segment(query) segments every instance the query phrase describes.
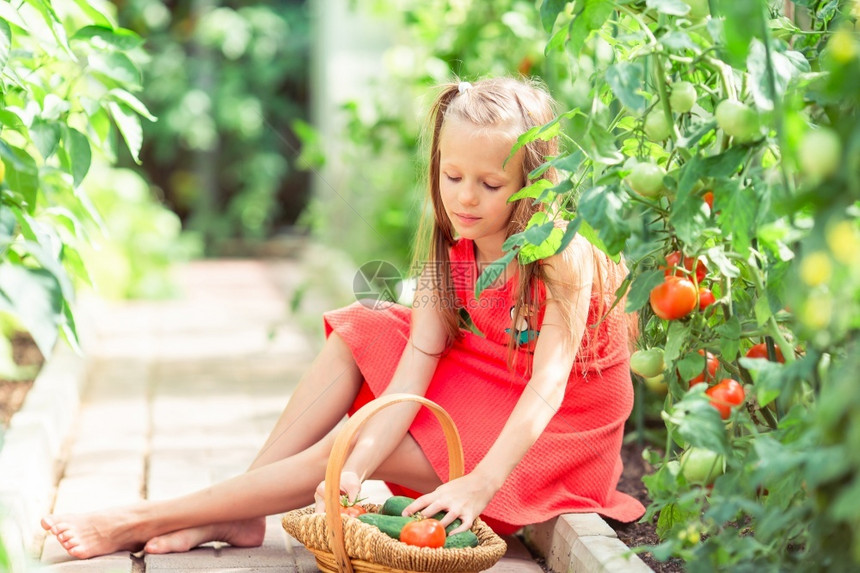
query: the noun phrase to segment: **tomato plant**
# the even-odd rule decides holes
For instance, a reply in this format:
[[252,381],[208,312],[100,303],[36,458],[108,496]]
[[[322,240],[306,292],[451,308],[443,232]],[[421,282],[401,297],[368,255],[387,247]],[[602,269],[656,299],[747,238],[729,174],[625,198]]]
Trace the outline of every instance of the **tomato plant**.
[[429,518],[408,522],[401,531],[400,536],[400,541],[414,546],[435,548],[442,547],[445,543],[447,535],[445,529],[439,520]]
[[664,282],[655,287],[650,294],[651,307],[656,315],[665,320],[676,320],[686,316],[697,306],[697,291],[693,283],[685,278],[674,276],[665,277]]
[[745,397],[745,393],[742,385],[738,381],[728,378],[722,380],[715,385],[707,389],[706,394],[711,398],[711,405],[715,407],[720,413],[722,419],[726,419],[730,417],[732,408],[738,406],[743,403]]
[[702,370],[702,373],[689,380],[689,387],[705,382],[709,382],[715,378],[719,365],[719,359],[711,353],[700,349],[698,352],[704,359],[704,366]]
[[[558,2],[542,0],[538,14],[547,34],[545,71],[563,95],[559,118],[519,137],[518,145],[558,132],[569,146],[543,166],[558,171],[561,182],[540,200],[566,232],[557,249],[578,232],[613,259],[624,256],[630,272],[618,301],[638,321],[638,348],[662,348],[665,397],[649,392],[630,418],[638,437],[652,448],[645,455],[656,470],[644,479],[652,500],[644,520],[656,520],[660,544],[649,549],[661,559],[681,558],[689,570],[809,570],[821,565],[840,570],[860,569],[860,490],[860,433],[844,431],[860,418],[860,305],[860,124],[860,34],[857,2],[801,1],[654,0]],[[702,447],[723,459],[707,493],[681,473],[680,452]],[[752,359],[745,349],[772,340],[775,361]]]

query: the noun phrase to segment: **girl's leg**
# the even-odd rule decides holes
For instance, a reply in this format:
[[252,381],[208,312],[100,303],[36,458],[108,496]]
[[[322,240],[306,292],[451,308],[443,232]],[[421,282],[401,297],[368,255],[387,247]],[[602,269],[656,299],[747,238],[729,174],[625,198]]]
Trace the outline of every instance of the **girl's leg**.
[[[186,546],[154,547],[159,552],[186,550],[204,541],[215,540],[235,541],[222,538],[241,523],[311,504],[316,485],[323,479],[334,436],[333,432],[310,448],[290,457],[249,471],[236,477],[191,494],[167,501],[145,501],[127,508],[66,518],[56,517],[50,529],[73,557],[86,558],[122,550],[139,550],[146,541],[173,531],[199,532],[201,527],[216,524],[208,530],[213,536]],[[429,462],[411,436],[407,435],[392,455],[376,472],[413,489],[428,491],[440,483]],[[169,537],[172,542],[178,537]]]
[[[278,421],[251,466],[252,470],[303,451],[319,441],[342,419],[355,398],[361,383],[361,376],[348,347],[338,335],[331,333],[324,347],[302,379]],[[241,523],[221,524],[220,535],[225,536],[223,540],[244,546],[261,544],[265,529],[265,517],[255,516]],[[73,548],[74,539],[80,539],[68,525],[81,519],[48,516],[42,520],[43,527],[56,535],[67,549]],[[213,540],[211,527],[206,530],[182,537],[193,540],[202,536]],[[149,505],[145,503],[119,512],[136,513],[138,509]],[[80,517],[85,521],[91,518],[98,521],[99,513]],[[78,557],[89,550],[83,549],[69,551]],[[117,548],[129,548],[127,543],[121,543]],[[136,542],[138,547],[151,536]],[[158,509],[158,503],[152,503],[153,509]],[[166,531],[174,531],[182,528],[174,528]]]

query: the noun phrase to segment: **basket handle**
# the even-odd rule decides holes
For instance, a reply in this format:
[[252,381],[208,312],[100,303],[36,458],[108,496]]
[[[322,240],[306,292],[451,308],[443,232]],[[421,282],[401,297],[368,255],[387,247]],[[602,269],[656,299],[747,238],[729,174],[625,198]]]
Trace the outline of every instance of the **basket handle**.
[[340,475],[351,448],[352,440],[367,420],[381,410],[396,403],[409,402],[416,402],[430,409],[440,422],[447,444],[449,455],[449,481],[462,476],[464,472],[464,456],[459,435],[451,417],[441,406],[421,396],[404,393],[394,393],[377,398],[367,403],[351,416],[344,427],[337,435],[329,457],[325,478],[325,501],[326,517],[332,550],[340,572],[353,573],[353,567],[346,552],[343,529],[343,524],[339,509],[340,501]]

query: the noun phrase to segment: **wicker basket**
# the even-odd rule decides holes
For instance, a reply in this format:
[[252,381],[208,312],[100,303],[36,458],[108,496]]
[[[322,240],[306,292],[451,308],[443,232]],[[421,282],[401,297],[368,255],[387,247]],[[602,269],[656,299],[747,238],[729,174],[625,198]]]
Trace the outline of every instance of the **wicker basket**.
[[[314,506],[287,512],[282,521],[285,530],[315,555],[319,570],[328,573],[344,572],[373,573],[471,573],[491,568],[506,553],[506,543],[478,518],[471,529],[479,539],[478,546],[473,548],[426,548],[407,545],[388,536],[375,527],[339,513],[340,475],[348,454],[352,440],[366,420],[379,411],[396,403],[412,401],[424,405],[434,413],[442,426],[449,452],[449,480],[463,475],[464,465],[462,446],[456,428],[447,412],[435,403],[422,397],[409,394],[391,394],[371,401],[352,416],[335,440],[328,463],[325,480],[325,513],[314,513]],[[379,511],[379,506],[367,504],[368,511]]]

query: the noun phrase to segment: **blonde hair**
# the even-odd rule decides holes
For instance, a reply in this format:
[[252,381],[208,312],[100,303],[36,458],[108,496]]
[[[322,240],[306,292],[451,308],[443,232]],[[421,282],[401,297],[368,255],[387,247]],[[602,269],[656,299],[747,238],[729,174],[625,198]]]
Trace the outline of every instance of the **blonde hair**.
[[[503,128],[518,135],[549,122],[555,118],[555,103],[542,86],[533,80],[518,80],[511,78],[492,78],[466,84],[456,81],[442,86],[430,109],[424,143],[429,149],[429,164],[427,168],[427,205],[420,221],[412,268],[419,272],[429,260],[441,271],[433,273],[434,296],[444,317],[449,344],[462,335],[463,322],[456,304],[456,295],[450,272],[449,250],[455,243],[454,229],[442,203],[440,192],[440,136],[446,119],[465,120],[478,127]],[[543,281],[556,298],[570,297],[578,285],[561,285],[548,280],[539,261],[519,265],[515,297],[515,310],[512,317],[512,333],[521,316],[537,316],[538,294],[537,281]],[[557,137],[545,141],[538,138],[522,146],[522,186],[529,184],[529,174],[559,152]],[[514,202],[506,237],[524,231],[533,214],[545,210],[546,204],[530,199],[521,199]],[[602,293],[607,266],[600,261],[609,262],[606,256],[595,250],[595,269],[594,292]],[[551,167],[534,180],[545,179],[557,184],[557,172]],[[509,365],[514,365],[510,357],[515,356],[516,342],[512,336],[509,345]],[[563,311],[565,326],[572,328],[573,318]]]

